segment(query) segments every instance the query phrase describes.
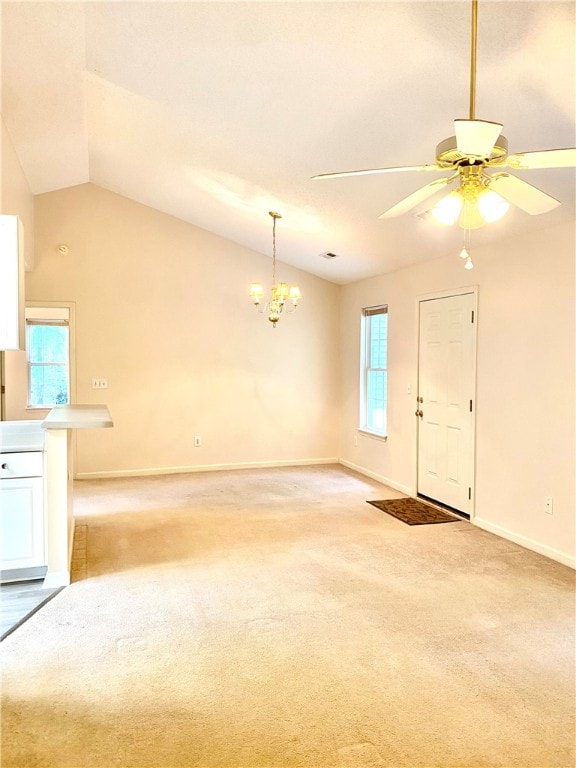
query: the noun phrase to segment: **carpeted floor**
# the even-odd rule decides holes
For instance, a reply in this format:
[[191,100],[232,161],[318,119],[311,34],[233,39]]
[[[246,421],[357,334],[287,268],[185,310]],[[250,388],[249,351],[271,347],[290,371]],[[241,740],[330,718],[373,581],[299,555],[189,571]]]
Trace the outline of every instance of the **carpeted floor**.
[[462,521],[449,525],[409,526],[365,503],[367,498],[395,498],[401,494],[337,466],[323,466],[76,482],[76,510],[85,541],[76,554],[75,582],[3,641],[2,768],[373,768],[377,766],[420,768],[572,768],[574,764],[574,572]]

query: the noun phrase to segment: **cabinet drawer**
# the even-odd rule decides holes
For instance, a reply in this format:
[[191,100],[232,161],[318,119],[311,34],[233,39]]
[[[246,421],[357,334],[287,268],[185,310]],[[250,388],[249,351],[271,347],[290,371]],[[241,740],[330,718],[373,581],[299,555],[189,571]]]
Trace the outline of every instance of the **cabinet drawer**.
[[34,477],[43,475],[43,452],[35,452],[0,453],[0,478]]

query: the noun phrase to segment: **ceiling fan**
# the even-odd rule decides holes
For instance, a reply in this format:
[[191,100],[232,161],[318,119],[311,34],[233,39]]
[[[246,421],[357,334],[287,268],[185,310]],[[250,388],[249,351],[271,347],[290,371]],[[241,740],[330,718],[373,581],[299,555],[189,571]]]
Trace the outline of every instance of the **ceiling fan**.
[[465,230],[474,229],[501,218],[507,212],[510,202],[531,215],[546,213],[561,203],[556,199],[504,169],[514,170],[576,167],[576,148],[556,149],[508,154],[508,141],[501,133],[503,124],[475,118],[477,28],[478,0],[472,0],[470,87],[469,118],[454,120],[455,136],[445,139],[437,145],[435,163],[413,166],[392,167],[318,174],[312,179],[325,179],[352,176],[411,171],[434,172],[451,171],[450,175],[434,180],[406,197],[381,214],[379,218],[392,218],[408,212],[447,186],[458,181],[459,187],[441,199],[425,216],[430,214],[439,222],[447,225],[456,223]]

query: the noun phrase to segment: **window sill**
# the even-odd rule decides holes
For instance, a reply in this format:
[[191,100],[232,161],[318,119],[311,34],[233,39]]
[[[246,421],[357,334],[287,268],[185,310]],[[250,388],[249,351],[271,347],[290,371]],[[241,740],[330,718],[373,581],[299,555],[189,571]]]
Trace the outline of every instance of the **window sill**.
[[370,431],[364,428],[358,428],[357,430],[360,434],[368,437],[374,439],[385,442],[387,441],[387,435],[382,434]]

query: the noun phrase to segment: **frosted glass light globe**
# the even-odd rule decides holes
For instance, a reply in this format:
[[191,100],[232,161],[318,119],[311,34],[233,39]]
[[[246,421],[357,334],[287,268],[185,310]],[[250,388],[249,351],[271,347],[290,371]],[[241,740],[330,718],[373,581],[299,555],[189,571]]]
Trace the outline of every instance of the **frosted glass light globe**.
[[488,224],[499,220],[506,214],[509,208],[509,203],[501,196],[495,192],[489,189],[485,189],[478,195],[478,208],[482,217]]
[[459,191],[455,190],[442,199],[432,208],[431,212],[436,221],[444,225],[449,226],[454,224],[458,218],[462,209],[463,201]]

